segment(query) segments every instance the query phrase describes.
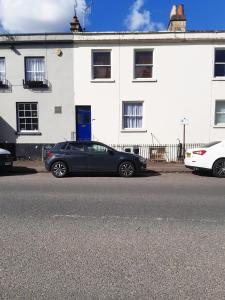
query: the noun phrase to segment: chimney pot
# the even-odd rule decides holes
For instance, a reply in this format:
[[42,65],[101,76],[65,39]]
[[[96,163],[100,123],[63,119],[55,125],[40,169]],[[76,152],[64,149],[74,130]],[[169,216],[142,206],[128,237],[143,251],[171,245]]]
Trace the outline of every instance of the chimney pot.
[[170,18],[175,15],[177,14],[177,9],[176,5],[173,5],[171,10],[170,17]]
[[177,9],[177,14],[180,16],[184,16],[184,8],[183,4],[180,4]]

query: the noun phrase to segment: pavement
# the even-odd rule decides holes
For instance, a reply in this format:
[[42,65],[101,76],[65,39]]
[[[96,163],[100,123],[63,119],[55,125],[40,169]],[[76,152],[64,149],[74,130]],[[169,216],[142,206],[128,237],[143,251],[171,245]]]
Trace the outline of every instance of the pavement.
[[[153,162],[149,161],[147,167],[147,171],[155,173],[155,172],[160,173],[189,173],[192,171],[184,166],[182,162],[177,163],[157,162]],[[14,168],[13,170],[19,173],[43,173],[47,172],[44,166],[44,163],[40,160],[19,160],[14,162]]]

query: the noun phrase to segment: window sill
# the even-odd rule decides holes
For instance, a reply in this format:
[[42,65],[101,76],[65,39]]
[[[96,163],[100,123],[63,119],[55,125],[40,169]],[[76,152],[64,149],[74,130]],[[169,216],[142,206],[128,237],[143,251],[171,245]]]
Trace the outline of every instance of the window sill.
[[225,124],[224,123],[219,125],[214,125],[213,128],[225,128]]
[[212,81],[225,81],[225,77],[214,77],[213,76]]
[[93,79],[92,81],[91,79],[91,83],[113,83],[116,81],[112,79]]
[[16,135],[23,136],[32,136],[30,135],[39,136],[43,134],[40,132],[30,131],[32,132],[16,132]]
[[132,82],[157,82],[157,79],[153,78],[145,78],[147,79],[143,78],[139,78],[141,79],[133,79]]
[[121,132],[124,133],[128,133],[143,132],[147,132],[147,130],[145,129],[136,129],[132,128],[134,129],[122,129]]

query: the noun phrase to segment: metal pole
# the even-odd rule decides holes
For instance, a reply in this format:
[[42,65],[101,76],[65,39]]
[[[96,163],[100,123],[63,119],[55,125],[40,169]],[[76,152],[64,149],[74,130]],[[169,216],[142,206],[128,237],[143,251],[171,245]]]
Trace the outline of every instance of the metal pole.
[[185,128],[186,130],[185,126],[187,125],[183,124],[183,159],[185,159]]

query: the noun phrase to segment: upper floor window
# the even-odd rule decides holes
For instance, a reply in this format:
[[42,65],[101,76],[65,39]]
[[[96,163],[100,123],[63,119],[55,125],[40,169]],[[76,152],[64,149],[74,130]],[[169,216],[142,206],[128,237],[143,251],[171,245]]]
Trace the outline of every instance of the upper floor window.
[[0,58],[0,81],[3,82],[5,81],[6,77],[5,62],[5,58]]
[[45,64],[44,57],[26,57],[25,60],[25,80],[28,81],[44,81],[45,79]]
[[217,102],[216,100],[215,111],[215,125],[224,125],[225,123],[225,100],[218,100]]
[[214,77],[224,77],[225,75],[225,49],[216,49],[215,52],[215,62]]
[[151,50],[135,50],[135,66],[134,75],[135,79],[144,78],[152,78],[153,70],[153,51]]
[[93,79],[110,79],[111,77],[111,51],[93,51],[92,56],[93,65],[92,69],[92,73]]
[[142,128],[143,126],[143,102],[123,102],[123,129],[129,129]]

